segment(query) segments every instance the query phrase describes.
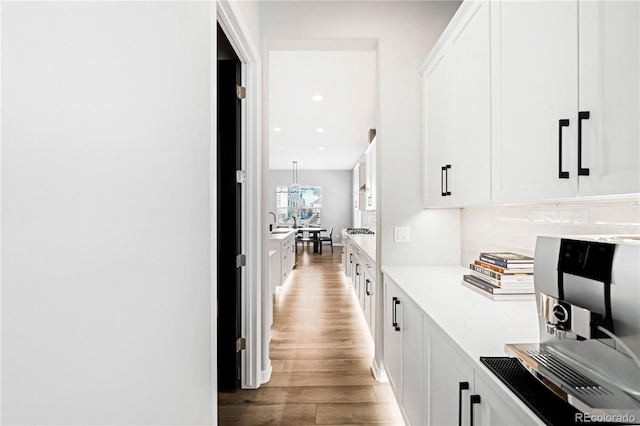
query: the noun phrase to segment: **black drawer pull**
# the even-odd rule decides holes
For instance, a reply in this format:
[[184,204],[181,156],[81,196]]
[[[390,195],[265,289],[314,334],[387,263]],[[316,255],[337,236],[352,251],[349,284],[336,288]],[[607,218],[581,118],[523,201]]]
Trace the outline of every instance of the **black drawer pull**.
[[562,139],[563,131],[563,127],[569,127],[569,119],[560,119],[559,122],[559,179],[569,179],[569,172],[562,170],[562,146],[563,144]]
[[474,426],[474,404],[478,404],[481,403],[481,399],[480,395],[471,395],[470,398],[470,426]]
[[394,298],[394,308],[395,318],[395,322],[394,327],[395,325],[395,331],[400,331],[400,327],[398,323],[397,316],[397,306],[400,305],[400,300],[399,300],[396,298]]
[[369,288],[370,281],[371,280],[367,279],[365,281],[365,291],[367,296],[370,296],[371,294]]
[[446,196],[450,196],[453,194],[449,191],[448,186],[448,182],[449,178],[448,174],[450,169],[451,169],[451,165],[446,165],[445,168],[445,190]]
[[589,168],[583,168],[582,165],[582,120],[586,120],[590,118],[590,111],[580,111],[578,118],[578,176],[589,176],[590,171]]
[[445,174],[446,176],[446,168],[447,167],[443,166],[441,168],[441,196],[447,196],[446,191],[444,188],[444,183],[446,179]]
[[458,415],[458,426],[462,426],[462,391],[465,390],[469,390],[469,383],[467,382],[459,382],[459,394]]
[[393,297],[392,300],[392,326],[395,328],[397,325],[396,317],[395,302],[397,301],[397,297]]

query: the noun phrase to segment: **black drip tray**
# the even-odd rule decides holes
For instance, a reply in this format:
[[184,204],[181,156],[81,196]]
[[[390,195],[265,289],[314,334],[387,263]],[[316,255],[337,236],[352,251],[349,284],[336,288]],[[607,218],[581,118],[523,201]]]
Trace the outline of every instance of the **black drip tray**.
[[576,414],[581,412],[557,395],[543,384],[524,368],[516,358],[504,357],[480,357],[480,361],[492,372],[521,400],[543,421],[548,425],[555,425],[562,426],[566,425],[585,424],[576,421]]

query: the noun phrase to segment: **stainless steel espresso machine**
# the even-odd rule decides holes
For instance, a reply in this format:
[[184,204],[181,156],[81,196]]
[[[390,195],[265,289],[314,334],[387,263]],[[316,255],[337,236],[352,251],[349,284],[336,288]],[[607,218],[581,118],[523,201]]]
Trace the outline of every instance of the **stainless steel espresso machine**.
[[[535,250],[534,271],[535,292],[539,317],[540,344],[507,344],[507,352],[515,357],[536,378],[537,386],[544,383],[544,390],[553,392],[573,410],[565,419],[574,419],[573,423],[640,424],[640,307],[640,237],[601,236],[573,237],[538,237]],[[545,420],[549,425],[555,422]]]

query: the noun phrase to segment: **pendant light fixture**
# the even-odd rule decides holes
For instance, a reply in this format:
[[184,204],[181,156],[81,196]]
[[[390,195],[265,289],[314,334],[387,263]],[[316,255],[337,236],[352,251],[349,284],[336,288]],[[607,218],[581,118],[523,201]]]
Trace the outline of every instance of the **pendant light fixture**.
[[293,161],[293,183],[290,185],[288,186],[291,188],[295,188],[295,190],[300,191],[301,187],[302,186],[297,183],[297,161]]

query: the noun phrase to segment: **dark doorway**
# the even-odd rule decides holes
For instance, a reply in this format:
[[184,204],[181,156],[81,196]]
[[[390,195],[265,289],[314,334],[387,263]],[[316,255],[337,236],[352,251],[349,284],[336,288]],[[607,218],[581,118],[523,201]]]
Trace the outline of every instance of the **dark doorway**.
[[241,63],[220,26],[218,24],[217,29],[217,255],[218,268],[217,285],[218,316],[217,321],[217,367],[218,389],[223,391],[234,390],[240,386],[241,370],[241,359],[237,344],[241,331],[241,268],[237,264],[237,257],[241,252],[242,247],[241,240],[241,184],[237,183],[236,172],[241,169],[241,101],[238,96],[237,88],[241,83]]

